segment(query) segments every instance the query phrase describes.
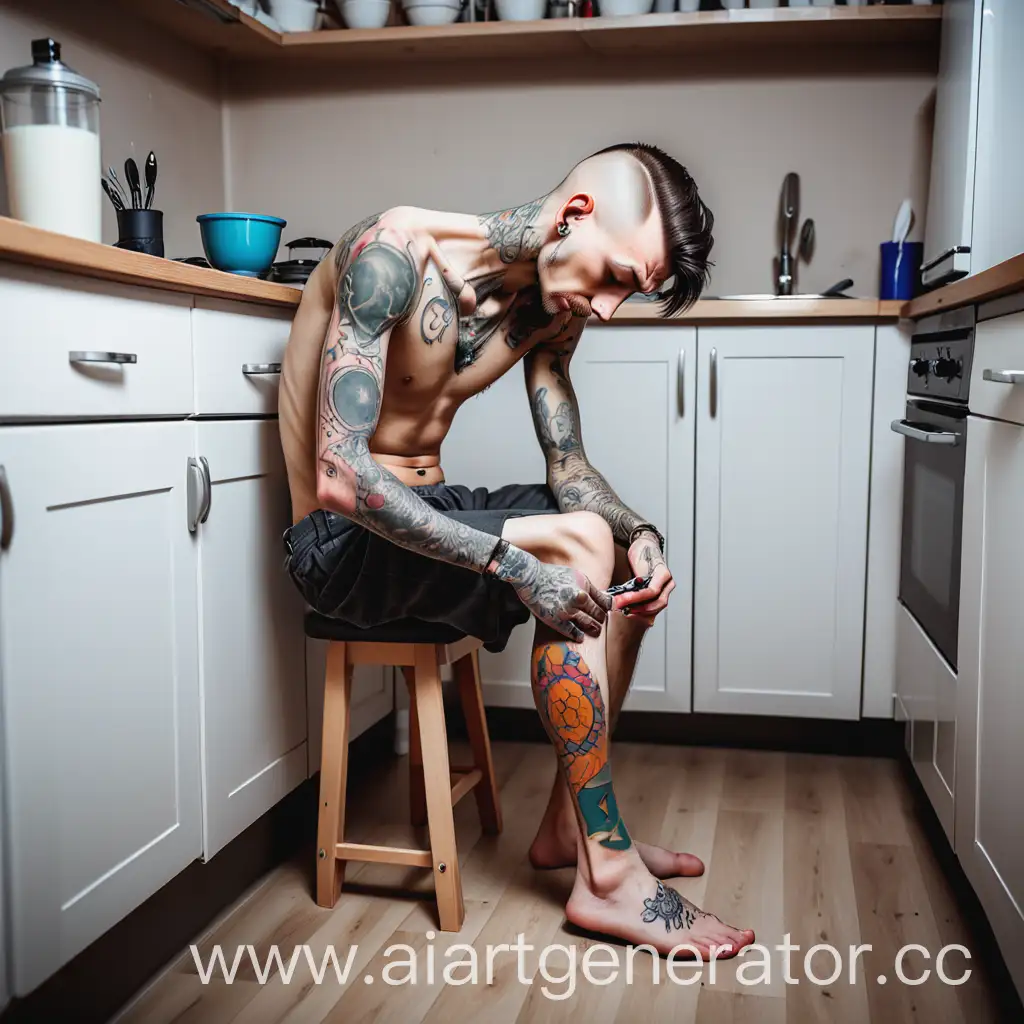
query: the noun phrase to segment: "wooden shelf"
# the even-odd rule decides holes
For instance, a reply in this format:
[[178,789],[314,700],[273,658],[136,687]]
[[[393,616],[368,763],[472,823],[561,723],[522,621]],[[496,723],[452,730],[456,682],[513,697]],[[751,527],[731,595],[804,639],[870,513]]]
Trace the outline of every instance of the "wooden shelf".
[[377,30],[329,30],[301,33],[277,33],[239,11],[226,0],[189,0],[191,7],[177,0],[121,0],[122,6],[195,45],[228,58],[342,62],[346,63],[465,60],[492,60],[499,57],[532,58],[579,55],[592,56],[722,54],[764,48],[886,47],[919,62],[922,54],[937,59],[942,6],[891,6],[786,8],[663,14],[621,18],[562,19],[522,22],[461,23],[434,27],[392,26]]

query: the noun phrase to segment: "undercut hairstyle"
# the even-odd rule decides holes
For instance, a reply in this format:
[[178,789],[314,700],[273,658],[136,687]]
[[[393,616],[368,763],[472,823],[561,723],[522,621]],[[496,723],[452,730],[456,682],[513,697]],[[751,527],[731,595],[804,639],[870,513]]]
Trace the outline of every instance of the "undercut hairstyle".
[[714,218],[713,213],[700,197],[696,183],[685,167],[656,146],[638,142],[610,146],[593,156],[623,151],[635,158],[648,173],[662,222],[668,256],[670,285],[662,293],[664,300],[661,310],[662,317],[675,315],[690,307],[698,298],[709,280],[712,263],[709,257],[714,241],[712,233]]

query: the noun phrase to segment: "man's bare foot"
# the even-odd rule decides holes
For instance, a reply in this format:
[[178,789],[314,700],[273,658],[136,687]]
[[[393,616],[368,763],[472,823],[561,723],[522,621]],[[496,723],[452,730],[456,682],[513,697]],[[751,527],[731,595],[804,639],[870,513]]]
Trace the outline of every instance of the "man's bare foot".
[[[729,926],[713,915],[702,911],[675,890],[654,878],[637,863],[613,888],[603,889],[600,896],[589,890],[580,872],[566,908],[567,919],[579,928],[620,939],[633,945],[650,944],[662,954],[667,954],[680,945],[692,945],[703,960],[731,958],[746,946],[754,942],[754,931]],[[678,957],[687,958],[684,951]]]
[[[549,805],[529,852],[529,860],[535,869],[552,869],[577,865],[577,836],[578,828],[570,807],[566,808],[559,797],[553,797]],[[648,870],[657,878],[690,877],[703,875],[705,865],[699,858],[689,853],[673,851],[634,840],[634,844]]]

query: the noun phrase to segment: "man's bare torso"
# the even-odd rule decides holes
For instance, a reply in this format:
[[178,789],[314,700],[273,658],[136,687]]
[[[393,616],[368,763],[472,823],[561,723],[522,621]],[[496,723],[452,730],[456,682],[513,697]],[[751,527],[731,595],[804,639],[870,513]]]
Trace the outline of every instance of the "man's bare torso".
[[[464,307],[467,294],[476,293],[476,309],[460,309],[435,260],[428,256],[422,260],[418,295],[410,315],[393,329],[388,347],[379,419],[370,443],[371,454],[408,485],[442,482],[439,451],[460,405],[502,376],[533,347],[558,335],[569,319],[568,315],[551,316],[542,310],[537,287],[532,285],[508,292],[501,272],[466,281],[473,292],[461,291]],[[419,211],[399,208],[353,226],[310,276],[294,320],[283,364],[280,400],[280,427],[292,501],[293,520],[297,522],[318,507],[316,491],[318,388],[325,341],[331,321],[339,281],[354,250],[381,221],[393,224],[414,218]]]

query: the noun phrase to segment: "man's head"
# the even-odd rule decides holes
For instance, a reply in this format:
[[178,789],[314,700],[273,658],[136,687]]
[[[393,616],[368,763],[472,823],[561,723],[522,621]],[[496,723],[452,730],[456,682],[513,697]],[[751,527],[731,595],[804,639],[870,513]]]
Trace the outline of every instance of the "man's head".
[[538,258],[538,273],[544,307],[548,313],[570,310],[576,315],[609,318],[621,302],[635,291],[654,292],[671,278],[662,312],[667,315],[679,312],[694,302],[708,280],[714,216],[698,195],[697,186],[685,168],[658,148],[637,142],[610,147],[580,162],[555,191],[555,221],[549,241],[541,248]]

